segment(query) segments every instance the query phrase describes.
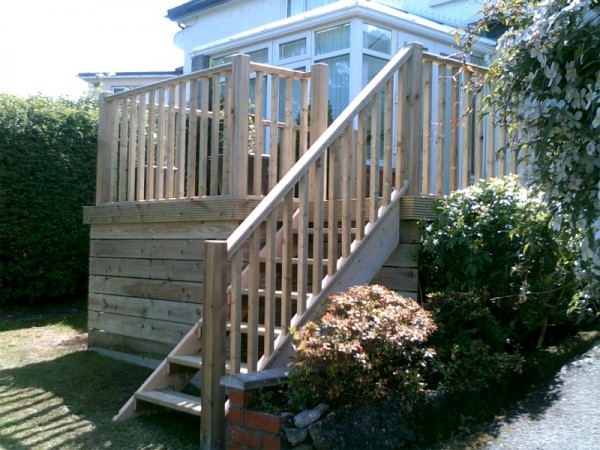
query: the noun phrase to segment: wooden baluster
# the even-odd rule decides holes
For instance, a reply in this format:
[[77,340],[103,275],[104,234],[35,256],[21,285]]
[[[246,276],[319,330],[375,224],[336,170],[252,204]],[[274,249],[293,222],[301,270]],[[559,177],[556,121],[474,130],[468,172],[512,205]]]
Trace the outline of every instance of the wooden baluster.
[[463,76],[464,84],[466,88],[463,93],[463,105],[462,120],[464,125],[462,128],[463,132],[462,149],[462,154],[461,159],[462,163],[460,188],[464,188],[471,184],[471,169],[472,157],[473,141],[472,136],[474,127],[473,126],[473,120],[474,116],[472,110],[472,104],[471,100],[472,94],[469,87],[471,80],[471,73],[466,71]]
[[199,172],[198,177],[198,196],[202,197],[208,195],[208,188],[209,154],[210,150],[209,145],[209,107],[209,98],[210,78],[202,78],[199,80],[200,84],[200,122],[198,160],[198,168]]
[[198,180],[196,166],[197,166],[198,148],[198,80],[192,79],[190,82],[190,102],[189,113],[187,155],[187,174],[186,191],[188,197],[194,197],[198,195]]
[[146,200],[145,191],[146,155],[147,137],[146,99],[146,94],[142,92],[139,96],[139,100],[137,103],[137,154],[137,174],[135,199],[138,200]]
[[271,99],[269,119],[269,129],[270,133],[269,138],[269,191],[278,183],[279,156],[279,140],[278,117],[279,95],[279,77],[276,75],[271,75]]
[[150,200],[158,198],[155,191],[155,178],[156,156],[156,138],[157,120],[156,97],[156,89],[151,89],[148,95],[149,106],[148,129],[148,153],[146,167],[146,199]]
[[264,149],[264,145],[265,129],[263,121],[264,111],[263,113],[264,91],[264,72],[257,70],[255,80],[254,129],[254,162],[253,185],[253,192],[255,195],[259,195],[263,194],[263,161],[262,156]]
[[249,274],[248,311],[247,346],[248,362],[248,371],[256,371],[258,360],[258,331],[260,311],[259,287],[260,279],[260,263],[259,259],[260,247],[260,226],[251,236],[249,242],[249,257],[247,269],[251,272]]
[[432,121],[433,85],[432,81],[433,77],[433,62],[428,60],[424,64],[424,84],[423,115],[423,160],[422,164],[423,168],[422,175],[423,184],[422,193],[427,194],[431,193],[430,178],[432,167],[431,155],[432,145]]
[[221,176],[219,160],[220,159],[221,135],[220,124],[224,118],[222,117],[221,110],[221,91],[220,74],[215,74],[212,78],[212,88],[213,92],[212,101],[212,117],[211,140],[211,146],[210,181],[210,196],[216,196],[220,194],[219,190],[221,183]]
[[446,100],[449,90],[449,86],[447,76],[447,67],[444,63],[438,66],[438,84],[437,119],[436,144],[436,155],[437,159],[436,166],[436,184],[435,193],[441,196],[444,192],[444,188],[446,172],[445,162],[447,117],[446,116]]
[[357,170],[356,189],[357,193],[356,198],[356,240],[362,240],[364,236],[365,218],[365,197],[367,192],[366,177],[366,164],[367,158],[366,154],[367,146],[367,109],[363,108],[358,115],[358,125],[356,142],[356,154]]
[[458,188],[459,162],[459,116],[460,105],[459,103],[460,87],[459,79],[460,75],[459,68],[455,67],[452,67],[451,72],[451,77],[450,106],[450,122],[449,163],[449,187],[450,193]]
[[382,180],[383,184],[382,188],[382,206],[388,206],[391,200],[391,194],[393,186],[393,164],[392,160],[393,156],[392,151],[392,136],[393,132],[392,128],[393,114],[393,79],[391,78],[386,82],[384,100],[384,119],[383,130],[384,134],[383,151],[383,175]]
[[[230,363],[229,372],[233,374],[239,373],[241,365],[241,331],[242,305],[242,283],[241,278],[244,263],[242,257],[243,252],[239,250],[231,257],[231,281],[229,297],[230,332],[229,341],[230,346],[229,351],[229,359]],[[207,264],[210,262],[207,260]]]

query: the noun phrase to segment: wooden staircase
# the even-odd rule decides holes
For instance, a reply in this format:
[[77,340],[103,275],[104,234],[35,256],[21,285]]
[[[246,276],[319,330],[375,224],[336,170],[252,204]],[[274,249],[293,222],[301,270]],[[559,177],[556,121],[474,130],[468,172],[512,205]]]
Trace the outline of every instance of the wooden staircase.
[[[205,241],[203,323],[195,325],[123,407],[113,420],[121,420],[158,408],[166,407],[201,416],[201,445],[206,448],[219,448],[223,443],[226,394],[219,380],[226,373],[253,372],[269,368],[286,367],[293,356],[292,331],[324,313],[324,300],[330,295],[371,280],[400,242],[400,200],[405,194],[416,195],[420,186],[408,182],[419,178],[419,149],[422,129],[416,121],[421,115],[420,98],[422,51],[419,45],[411,45],[400,51],[326,130],[312,129],[313,136],[319,136],[281,178],[226,241]],[[183,390],[200,373],[202,398]],[[325,93],[313,91],[313,100],[326,99]],[[326,123],[325,116],[311,118],[316,123]],[[326,114],[326,104],[316,109]],[[403,98],[394,105],[393,98]]]
[[[139,388],[115,416],[112,420],[119,421],[128,419],[138,415],[166,408],[200,417],[202,412],[200,392],[197,386],[192,386],[193,393],[185,392],[202,371],[202,325],[200,321],[194,325],[186,335]],[[357,284],[368,282],[395,248],[398,241],[398,227],[393,224],[399,224],[398,201],[394,201],[394,207],[389,207],[385,214],[389,217],[386,228],[379,225],[381,232],[376,236],[369,235],[370,249],[364,248],[357,250],[367,242],[356,241],[357,231],[354,227],[350,231],[355,250],[354,263],[344,261],[346,275],[342,278],[339,271],[335,287],[330,287],[326,292],[338,291]],[[299,297],[297,276],[292,277],[289,299],[291,303],[286,310],[282,303],[284,298],[282,273],[284,261],[281,242],[282,235],[281,230],[277,237],[279,253],[274,260],[277,276],[275,281],[275,337],[282,335],[282,326],[289,326],[298,307]],[[337,232],[333,240],[327,229],[323,231],[321,246],[314,243],[315,232],[314,228],[309,228],[309,248],[324,248],[324,256],[317,265],[316,260],[311,254],[305,261],[310,268],[316,266],[321,275],[317,282],[319,286],[328,278],[327,269],[330,262],[328,253],[342,246],[342,226],[335,226]],[[268,259],[264,256],[267,246],[263,246],[259,254],[261,280],[257,294],[263,301],[267,292],[265,288],[265,272]],[[266,330],[264,323],[267,312],[262,308],[259,312],[259,323],[257,330],[259,351],[264,350]],[[291,266],[298,266],[302,261],[298,258],[300,235],[294,231],[292,242],[294,256],[290,260]],[[243,296],[244,319],[247,319],[247,304],[250,292],[247,277],[241,292]],[[250,326],[248,322],[241,322],[239,329],[243,341],[247,340],[248,333]],[[313,275],[309,275],[306,292],[313,292]],[[241,373],[248,372],[247,365],[242,363],[239,368]],[[227,360],[225,371],[232,374],[231,366]],[[377,253],[377,257],[363,257]],[[230,329],[232,323],[228,322],[226,327]],[[310,294],[304,294],[305,302]]]

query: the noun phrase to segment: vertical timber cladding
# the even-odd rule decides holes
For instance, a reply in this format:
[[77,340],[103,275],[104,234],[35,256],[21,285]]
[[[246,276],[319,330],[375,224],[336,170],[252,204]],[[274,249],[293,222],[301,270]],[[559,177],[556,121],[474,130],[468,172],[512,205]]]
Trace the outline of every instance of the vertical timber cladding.
[[[208,239],[226,239],[238,224],[239,220],[215,218],[204,220],[190,220],[180,209],[178,220],[172,220],[171,214],[135,214],[127,213],[127,205],[85,208],[85,219],[91,226],[88,313],[89,346],[159,359],[165,356],[180,340],[202,315],[204,242]],[[161,212],[170,207],[181,208],[182,204],[178,202],[164,202],[161,206]],[[140,206],[128,206],[139,212]],[[102,223],[116,218],[116,222]]]

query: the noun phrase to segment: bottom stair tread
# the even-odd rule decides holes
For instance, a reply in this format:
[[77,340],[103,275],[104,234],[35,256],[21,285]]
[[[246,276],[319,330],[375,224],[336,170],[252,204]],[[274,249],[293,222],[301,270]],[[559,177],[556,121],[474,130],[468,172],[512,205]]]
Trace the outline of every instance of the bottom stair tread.
[[190,395],[179,392],[166,390],[159,390],[155,391],[143,391],[135,393],[135,399],[151,403],[179,411],[198,416],[201,416],[201,402],[200,397]]

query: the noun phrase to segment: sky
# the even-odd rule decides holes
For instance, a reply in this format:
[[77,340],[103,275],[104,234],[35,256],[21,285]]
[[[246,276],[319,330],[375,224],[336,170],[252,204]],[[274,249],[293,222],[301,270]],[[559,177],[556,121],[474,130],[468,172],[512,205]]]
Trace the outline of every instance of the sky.
[[78,78],[76,74],[83,72],[170,71],[183,65],[183,52],[173,44],[174,35],[179,30],[178,25],[165,17],[168,9],[183,4],[185,0],[3,0],[0,6],[0,92],[23,96],[39,94],[54,97],[64,96],[76,99],[87,92],[87,84]]

